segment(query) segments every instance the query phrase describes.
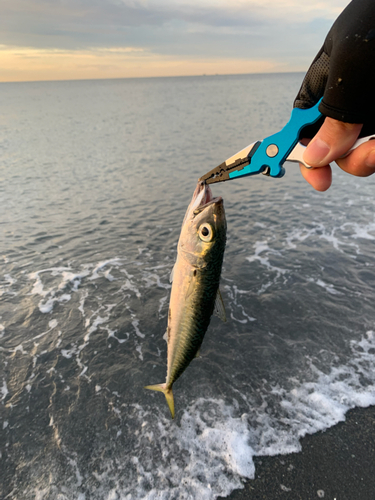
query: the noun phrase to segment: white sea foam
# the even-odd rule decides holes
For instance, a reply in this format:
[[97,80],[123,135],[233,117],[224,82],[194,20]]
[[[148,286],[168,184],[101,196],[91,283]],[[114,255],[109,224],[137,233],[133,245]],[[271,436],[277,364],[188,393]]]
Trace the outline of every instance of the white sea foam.
[[280,277],[288,274],[289,270],[272,264],[269,258],[274,256],[279,259],[283,256],[279,251],[269,246],[269,242],[266,240],[262,241],[258,241],[252,246],[256,249],[254,255],[246,257],[246,260],[251,264],[255,262],[259,262],[261,266],[263,266],[270,273],[271,277],[267,282],[263,283],[261,287],[257,290],[257,294],[260,295],[262,294],[280,279]]
[[132,324],[136,333],[139,337],[144,338],[145,336],[146,335],[142,333],[139,328],[139,320],[134,319],[132,322]]
[[93,333],[98,330],[99,325],[101,325],[109,320],[109,316],[103,317],[102,317],[98,315],[93,322],[84,337],[84,342],[88,342],[91,335]]
[[133,280],[132,281],[133,276],[129,274],[126,270],[127,269],[121,269],[121,272],[125,274],[127,279],[125,281],[122,285],[120,291],[128,290],[129,291],[135,293],[138,299],[141,298],[141,294],[139,289],[135,284]]
[[[31,295],[40,295],[42,298],[38,305],[40,312],[47,314],[51,312],[56,304],[70,301],[72,297],[72,293],[66,293],[65,290],[69,286],[71,292],[77,292],[82,283],[82,280],[86,278],[91,281],[99,279],[101,275],[109,281],[113,281],[117,279],[111,273],[112,267],[120,267],[122,264],[122,259],[116,258],[100,262],[94,266],[90,264],[83,265],[83,270],[79,272],[74,272],[71,268],[65,267],[54,267],[40,270],[29,274],[29,279],[34,281],[33,287],[31,291]],[[42,278],[43,274],[48,274],[58,280],[58,284],[46,289]],[[127,289],[135,292],[140,299],[140,294],[133,283],[128,279],[122,287],[122,290]],[[87,297],[88,291],[84,290],[81,296],[79,309],[84,316],[84,303]],[[108,266],[113,266],[109,269],[104,269]],[[126,273],[126,270],[120,270]]]
[[168,290],[172,287],[169,283],[164,283],[159,275],[155,273],[146,273],[148,274],[142,277],[143,281],[145,282],[145,286],[148,287],[154,287],[155,285],[160,288]]
[[159,300],[159,309],[158,307],[159,318],[160,320],[163,316],[162,317],[161,312],[164,310],[162,309],[166,309],[166,304],[168,297],[169,299],[169,294],[167,294]]
[[[249,316],[245,309],[238,299],[240,296],[249,294],[250,292],[245,290],[241,290],[235,285],[225,285],[225,290],[230,299],[228,306],[225,304],[226,310],[229,306],[230,310],[230,316],[233,320],[242,324],[247,324],[245,323],[256,321],[256,318]],[[238,316],[240,313],[240,317]]]
[[3,380],[3,383],[1,389],[0,387],[0,391],[2,395],[1,401],[2,400],[4,400],[8,394],[9,391],[8,390],[7,385],[5,380]]
[[114,281],[118,278],[114,278],[110,273],[112,269],[111,267],[110,269],[105,271],[104,273],[104,277],[109,281]]
[[71,299],[71,295],[69,294],[62,294],[62,295],[57,298],[58,297],[52,297],[45,302],[41,301],[39,303],[39,311],[46,314],[51,312],[53,308],[56,303],[67,302]]
[[274,249],[270,248],[267,241],[258,241],[252,246],[255,248],[255,252],[253,256],[246,257],[246,260],[251,263],[257,261],[259,261],[261,265],[265,266],[269,270],[275,272],[279,276],[288,272],[288,270],[272,265],[269,260],[269,255],[275,255],[279,257],[281,256],[280,252]]
[[80,304],[78,308],[79,311],[81,312],[82,316],[85,316],[84,306],[86,298],[88,297],[88,292],[87,290],[83,290],[80,299]]
[[[359,246],[349,238],[356,238],[356,231],[360,231],[357,224],[348,224],[346,223],[341,226],[336,227],[328,227],[321,223],[313,222],[311,228],[302,227],[300,228],[296,227],[287,232],[285,239],[286,246],[287,248],[296,249],[299,243],[303,243],[307,240],[317,238],[324,240],[331,244],[333,248],[341,253],[345,253],[344,249],[347,247],[353,247],[358,254],[359,250]],[[350,237],[342,232],[347,230],[352,227],[353,232]]]
[[[333,367],[327,375],[311,365],[315,376],[313,380],[296,384],[290,391],[278,385],[272,392],[279,401],[279,416],[264,411],[267,405],[256,410],[249,401],[249,412],[258,412],[257,425],[253,427],[249,413],[239,414],[236,405],[227,405],[221,400],[199,398],[190,408],[185,410],[179,425],[173,425],[164,421],[155,426],[151,423],[146,414],[141,415],[143,432],[152,430],[153,442],[165,441],[163,452],[167,458],[167,468],[165,458],[162,465],[154,470],[149,480],[154,486],[151,491],[142,490],[141,482],[133,491],[132,498],[169,498],[196,498],[213,499],[220,495],[227,495],[235,488],[241,487],[242,478],[254,478],[253,456],[282,454],[301,451],[299,438],[331,426],[345,419],[345,413],[354,406],[365,407],[375,403],[375,360],[373,354],[375,346],[375,333],[369,330],[363,340],[351,342],[353,357],[347,364]],[[141,477],[147,477],[148,469],[141,456],[136,456],[133,461]],[[183,466],[175,467],[173,456],[183,456],[187,453]],[[362,377],[370,378],[373,382],[364,388],[361,382]],[[163,479],[168,478],[169,487],[163,488]],[[116,493],[121,497],[121,489],[115,489]],[[268,397],[265,391],[265,403]]]
[[121,339],[116,336],[117,330],[112,330],[108,327],[105,327],[108,333],[108,338],[113,338],[117,340],[120,344],[125,342],[129,339],[130,335],[128,332],[124,332],[127,336],[127,338],[123,338]]
[[10,274],[5,274],[4,277],[6,281],[7,281],[9,285],[13,285],[17,281],[14,277],[13,279]]
[[297,248],[297,243],[303,242],[312,236],[316,234],[318,227],[313,227],[313,228],[308,229],[305,227],[300,228],[294,228],[289,232],[287,234],[285,240],[288,248],[294,249]]
[[73,355],[76,354],[77,351],[76,348],[72,348],[74,349],[62,349],[61,352],[62,356],[68,359],[72,358]]
[[371,222],[366,224],[354,223],[347,223],[343,225],[343,228],[352,228],[353,232],[352,237],[358,239],[356,238],[361,238],[369,240],[373,240],[375,239],[375,235],[369,233],[375,233],[375,222]]
[[32,291],[31,290],[31,295],[38,294],[36,295],[46,296],[49,292],[44,290],[44,287],[41,279],[40,276],[42,273],[51,272],[54,276],[58,273],[62,273],[70,270],[70,268],[62,267],[54,267],[52,268],[42,269],[42,270],[34,272],[29,274],[29,279],[31,280],[35,280]]
[[100,277],[99,272],[103,270],[107,265],[117,266],[121,265],[121,259],[116,257],[116,258],[111,259],[104,261],[98,263],[93,270],[91,275],[89,279],[91,280],[95,280],[99,278]]
[[55,319],[52,320],[48,322],[50,323],[48,324],[49,328],[47,331],[43,332],[42,333],[35,336],[30,339],[25,341],[26,342],[34,342],[34,341],[43,337],[52,331],[58,325],[58,321]]
[[[107,337],[117,340],[118,344],[122,344],[134,336],[134,348],[139,358],[143,361],[143,351],[142,344],[137,339],[144,339],[145,335],[139,328],[140,321],[125,302],[124,310],[128,316],[130,324],[133,328],[133,332],[122,332],[121,338],[117,335],[117,330],[110,326],[112,310],[116,307],[116,303],[105,305],[101,303],[102,299],[99,294],[94,295],[97,308],[93,311],[86,307],[87,301],[91,299],[88,288],[84,288],[85,283],[104,278],[111,282],[120,281],[118,290],[114,295],[121,294],[127,299],[132,297],[141,298],[141,292],[133,279],[133,275],[122,266],[125,259],[114,258],[101,261],[97,264],[83,264],[78,272],[70,267],[52,267],[29,274],[29,278],[34,281],[31,294],[43,297],[38,306],[40,311],[44,313],[53,313],[55,303],[63,304],[72,300],[74,294],[78,292],[79,303],[76,307],[85,319],[85,329],[81,344],[77,342],[71,346],[60,350],[61,355],[66,359],[73,359],[80,370],[79,376],[91,381],[91,374],[88,363],[83,360],[82,352],[90,345],[92,335],[97,332],[100,337],[104,331]],[[160,289],[170,289],[169,284],[164,284],[155,269],[143,270],[144,288],[155,287],[155,283]],[[49,328],[28,340],[34,342],[49,334],[52,328],[57,327],[58,321],[54,319],[49,321]],[[125,274],[125,280],[118,273],[116,277],[112,270]],[[61,345],[62,339],[58,338],[56,347]],[[139,262],[129,263],[139,267]],[[20,345],[16,348],[20,351],[24,347]],[[168,265],[164,265],[159,268],[164,269]],[[113,347],[108,343],[109,348]]]
[[323,288],[329,293],[333,295],[342,295],[342,292],[339,291],[334,288],[334,285],[325,283],[323,280],[319,279],[308,278],[307,281],[314,283],[319,286]]
[[[87,269],[80,273],[71,272],[71,268],[61,267],[46,268],[28,275],[30,280],[35,280],[31,293],[31,295],[39,295],[44,298],[38,303],[39,311],[46,314],[51,312],[56,303],[61,303],[71,301],[71,294],[63,292],[67,286],[71,284],[71,291],[76,292],[83,278],[87,277],[91,272]],[[45,290],[41,275],[44,273],[49,273],[51,277],[56,277],[61,280],[56,287],[52,287],[47,290]],[[45,297],[48,299],[44,301]]]
[[142,346],[139,344],[137,344],[135,348],[139,355],[139,357],[142,361],[143,359]]

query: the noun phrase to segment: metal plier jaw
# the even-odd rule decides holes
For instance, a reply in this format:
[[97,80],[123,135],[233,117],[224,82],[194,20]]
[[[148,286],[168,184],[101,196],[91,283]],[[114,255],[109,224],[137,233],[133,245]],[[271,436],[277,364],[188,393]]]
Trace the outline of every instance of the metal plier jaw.
[[[306,147],[299,142],[300,133],[302,129],[317,122],[322,116],[318,108],[321,100],[311,108],[307,109],[293,108],[289,121],[282,130],[260,141],[251,144],[225,161],[217,167],[211,170],[199,179],[199,181],[204,181],[208,184],[225,181],[247,176],[255,175],[261,173],[276,178],[282,177],[285,173],[284,162],[289,161],[303,164],[308,168],[312,168],[303,159],[303,154]],[[375,136],[370,136],[358,140],[344,156],[348,155],[350,152],[361,144],[375,138]]]

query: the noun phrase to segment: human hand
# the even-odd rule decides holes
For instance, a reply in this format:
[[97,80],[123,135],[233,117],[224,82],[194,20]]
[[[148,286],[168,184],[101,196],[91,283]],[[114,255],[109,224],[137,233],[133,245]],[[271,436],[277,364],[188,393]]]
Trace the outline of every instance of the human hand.
[[[326,118],[318,131],[309,144],[304,154],[304,161],[316,168],[308,169],[301,165],[302,176],[316,189],[323,192],[330,187],[332,178],[330,162],[335,161],[344,171],[357,176],[368,176],[375,172],[375,141],[370,141],[358,147],[345,158],[339,158],[348,151],[355,142],[360,134],[363,136],[375,133],[375,101],[372,96],[375,85],[375,67],[373,63],[375,56],[375,11],[372,0],[353,0],[335,22],[327,36],[323,46],[308,70],[294,104],[297,107],[304,109],[312,107],[323,96],[319,109]],[[302,141],[305,145],[309,141]]]
[[325,191],[330,187],[332,180],[332,173],[330,164],[333,160],[338,164],[340,168],[346,172],[355,176],[366,177],[375,173],[375,141],[369,141],[363,144],[351,152],[348,156],[341,158],[352,146],[356,141],[362,129],[362,124],[353,124],[343,122],[327,117],[318,132],[307,146],[304,155],[304,161],[313,167],[312,169],[307,169],[304,165],[300,164],[301,173],[305,179],[312,187],[318,191]]

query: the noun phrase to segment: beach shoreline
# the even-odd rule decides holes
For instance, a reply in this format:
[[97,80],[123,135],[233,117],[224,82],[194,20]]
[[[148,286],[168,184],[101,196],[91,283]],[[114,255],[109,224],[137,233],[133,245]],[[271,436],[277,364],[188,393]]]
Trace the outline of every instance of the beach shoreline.
[[375,500],[375,406],[364,408],[355,408],[347,412],[345,421],[323,431],[312,435],[308,435],[301,439],[302,452],[285,455],[255,457],[255,479],[244,482],[244,489],[234,491],[226,498],[232,500],[258,499],[267,500],[277,500],[281,499],[294,500],[310,500],[322,498],[332,500]]

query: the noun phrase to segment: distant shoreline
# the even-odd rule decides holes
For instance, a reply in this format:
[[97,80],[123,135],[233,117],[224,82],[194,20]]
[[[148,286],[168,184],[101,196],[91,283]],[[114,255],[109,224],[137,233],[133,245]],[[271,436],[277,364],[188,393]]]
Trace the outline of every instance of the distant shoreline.
[[271,500],[312,500],[322,498],[332,500],[371,500],[375,498],[375,405],[367,408],[357,408],[347,411],[346,420],[322,432],[306,436],[301,440],[302,452],[286,455],[255,457],[255,479],[246,481],[244,489],[234,491],[226,498],[232,500],[258,499]]

